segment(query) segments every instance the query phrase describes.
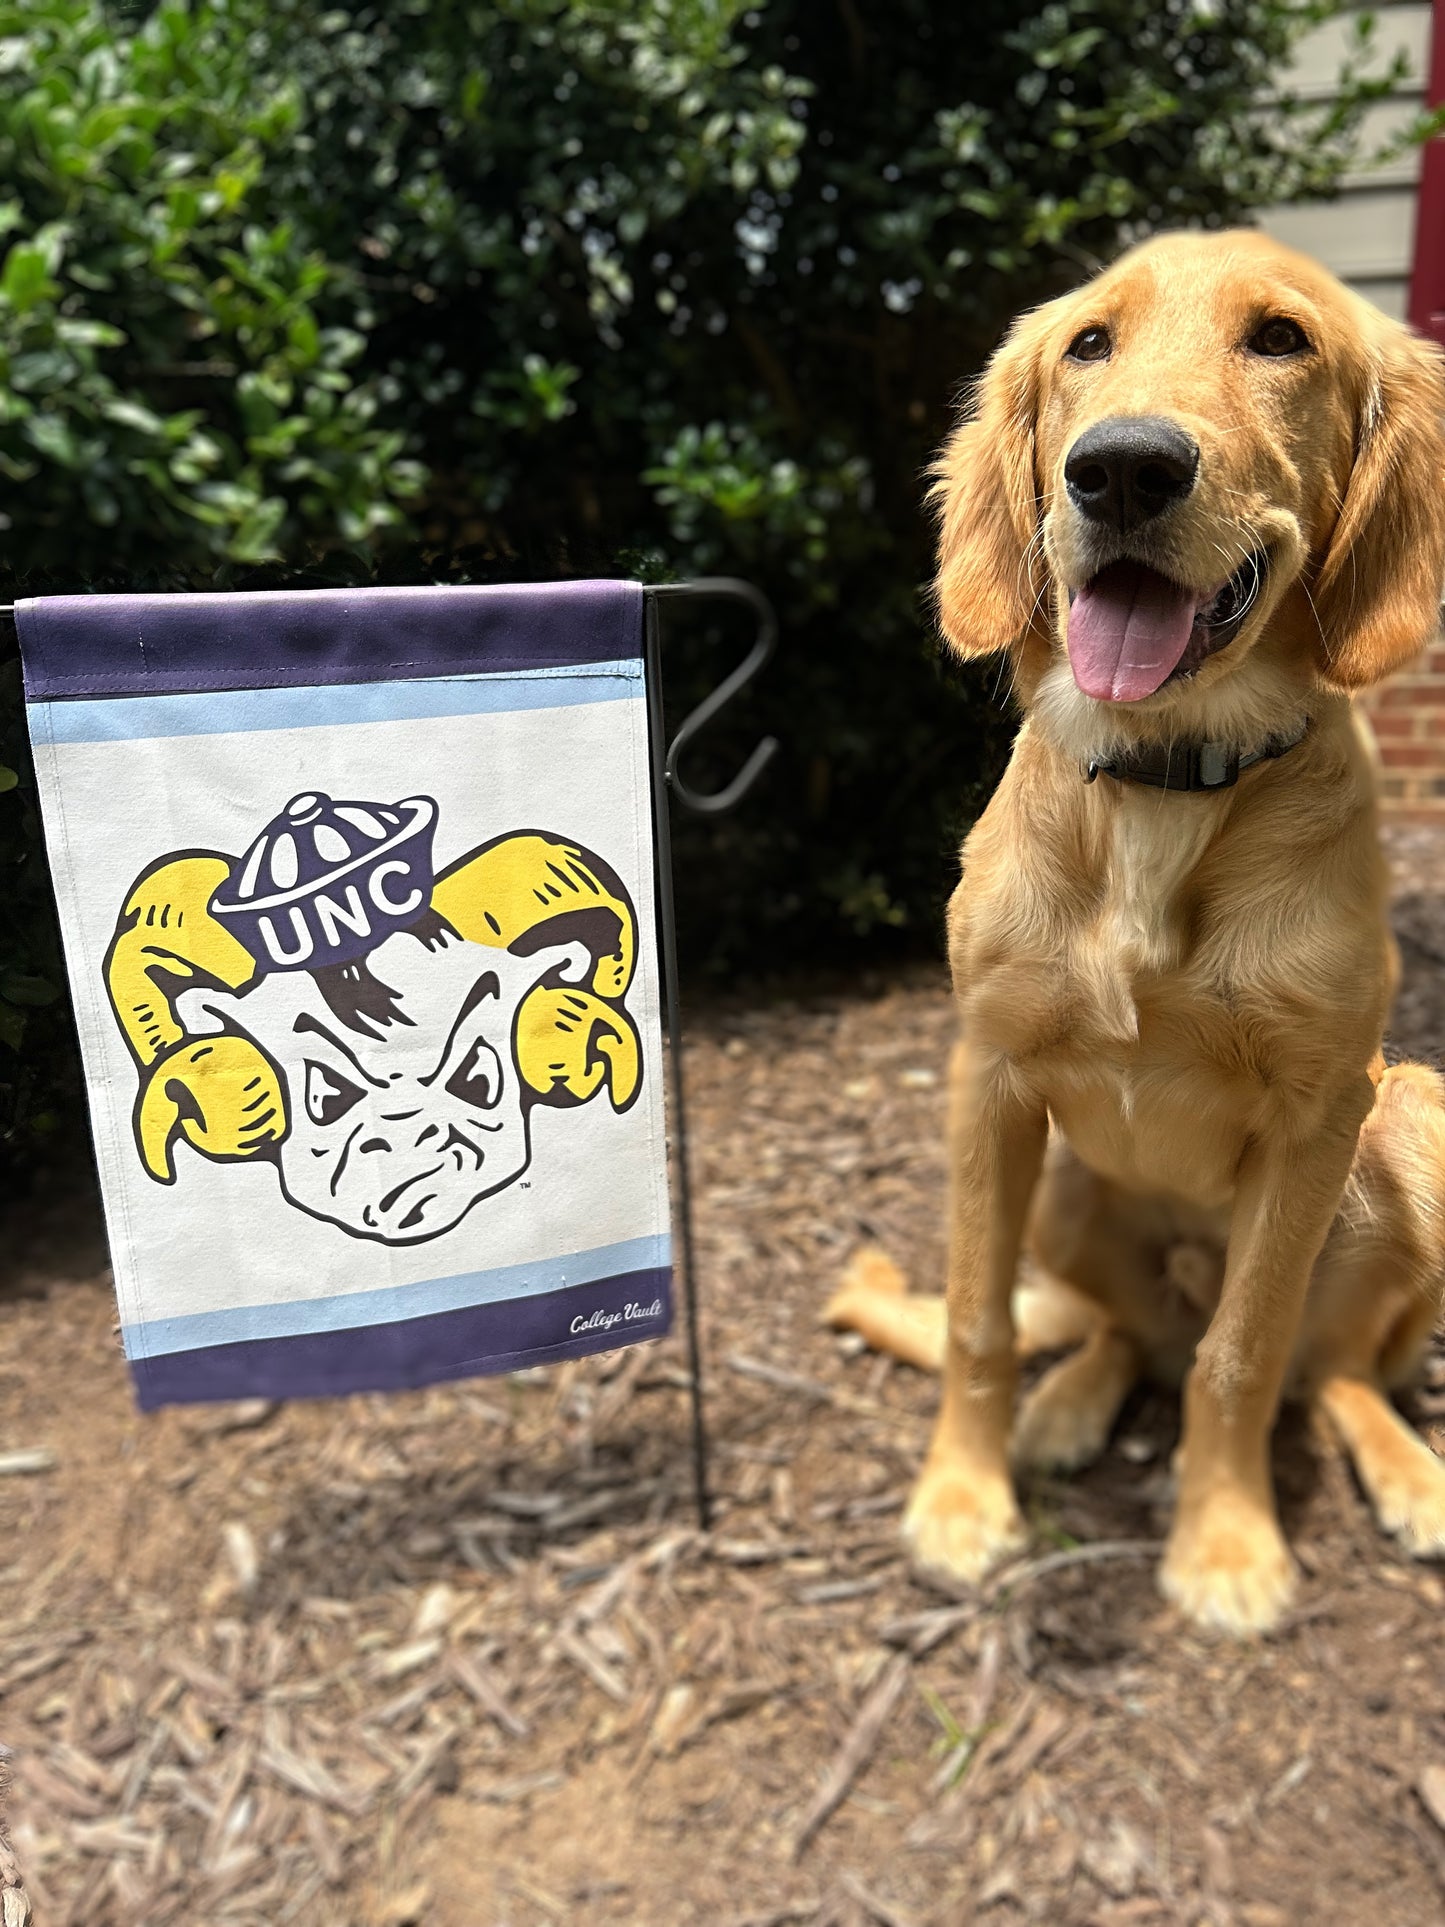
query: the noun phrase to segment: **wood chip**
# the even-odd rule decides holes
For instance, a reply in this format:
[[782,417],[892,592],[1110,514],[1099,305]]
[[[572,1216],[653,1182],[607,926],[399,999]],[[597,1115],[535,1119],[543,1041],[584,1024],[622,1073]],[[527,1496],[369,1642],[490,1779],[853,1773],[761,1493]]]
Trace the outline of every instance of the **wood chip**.
[[891,1619],[879,1627],[878,1636],[887,1644],[907,1647],[914,1657],[922,1657],[960,1628],[976,1620],[983,1609],[981,1600],[971,1600],[957,1605]]
[[230,1521],[222,1527],[222,1536],[224,1549],[238,1589],[244,1597],[250,1598],[256,1590],[260,1573],[260,1560],[254,1537],[244,1522]]
[[1416,1789],[1425,1810],[1438,1827],[1445,1831],[1445,1766],[1438,1764],[1429,1764],[1421,1770],[1416,1783]]
[[356,1815],[364,1811],[369,1803],[367,1799],[342,1786],[320,1762],[302,1757],[290,1749],[273,1742],[262,1749],[257,1757],[257,1765],[267,1770],[289,1787],[346,1813]]
[[438,1583],[428,1588],[421,1601],[411,1628],[414,1637],[421,1639],[442,1632],[456,1616],[463,1602],[463,1595],[446,1583]]
[[723,1723],[743,1716],[779,1697],[783,1689],[775,1683],[767,1681],[743,1681],[723,1692],[709,1707],[706,1718],[708,1726]]
[[983,1590],[985,1597],[989,1599],[1011,1594],[1053,1573],[1073,1567],[1124,1558],[1158,1558],[1162,1551],[1162,1541],[1140,1540],[1096,1541],[1065,1549],[1014,1565],[1001,1568],[986,1581]]
[[128,1854],[148,1858],[160,1843],[156,1834],[143,1831],[118,1819],[108,1819],[89,1823],[79,1823],[69,1829],[69,1837],[82,1852],[105,1857]]
[[256,1398],[236,1402],[220,1407],[213,1413],[194,1421],[189,1428],[196,1437],[220,1437],[239,1431],[256,1429],[268,1423],[280,1408],[276,1400]]
[[550,1534],[573,1530],[581,1524],[588,1523],[626,1506],[636,1506],[669,1488],[669,1481],[659,1478],[610,1489],[550,1513],[543,1521],[543,1530]]
[[432,1677],[370,1712],[365,1716],[371,1723],[386,1726],[410,1720],[433,1697],[445,1686],[448,1676],[446,1670],[440,1669]]
[[1202,1883],[1206,1894],[1218,1901],[1227,1900],[1234,1887],[1233,1860],[1228,1840],[1218,1827],[1207,1824],[1201,1829]]
[[1082,1862],[1095,1880],[1117,1899],[1126,1901],[1134,1892],[1142,1876],[1149,1867],[1151,1857],[1147,1843],[1138,1831],[1116,1815],[1112,1818],[1107,1834],[1101,1839],[1086,1840],[1082,1847]]
[[853,1872],[846,1870],[839,1875],[840,1885],[862,1908],[867,1916],[881,1927],[916,1927],[916,1917],[887,1901],[870,1888]]
[[818,1380],[739,1353],[731,1353],[725,1360],[728,1369],[742,1376],[825,1403],[832,1403],[838,1395],[835,1389]]
[[35,1679],[62,1666],[70,1656],[73,1648],[70,1644],[63,1644],[31,1655],[13,1664],[0,1678],[0,1699],[16,1686]]
[[214,1874],[224,1844],[234,1830],[233,1821],[251,1774],[254,1761],[254,1743],[246,1738],[227,1762],[216,1795],[214,1816],[204,1835],[200,1853],[201,1864]]
[[413,1642],[373,1658],[367,1670],[374,1679],[386,1681],[393,1680],[430,1663],[439,1657],[443,1649],[441,1640],[435,1637]]
[[447,1783],[444,1790],[455,1788],[456,1775],[452,1752],[455,1733],[451,1728],[446,1728],[423,1743],[392,1789],[392,1796],[399,1802],[404,1801],[428,1780]]
[[504,1732],[514,1739],[526,1739],[530,1730],[528,1723],[514,1712],[486,1669],[477,1661],[458,1650],[449,1655],[448,1666],[457,1682]]
[[334,1833],[327,1821],[322,1807],[316,1803],[307,1803],[304,1822],[309,1844],[325,1881],[334,1888],[340,1886],[344,1875],[344,1860]]
[[686,1682],[674,1684],[665,1694],[652,1723],[647,1742],[654,1754],[666,1758],[671,1757],[679,1750],[685,1736],[693,1724],[696,1698],[695,1688]]
[[496,1784],[489,1788],[484,1787],[476,1790],[473,1797],[483,1801],[504,1805],[519,1802],[532,1794],[565,1784],[565,1775],[554,1771],[541,1771]]
[[36,1755],[26,1759],[21,1777],[27,1794],[61,1813],[80,1819],[99,1819],[109,1811],[109,1803],[94,1794],[78,1790],[56,1772],[52,1772],[43,1759]]
[[182,1680],[196,1691],[202,1701],[216,1707],[229,1705],[237,1698],[237,1688],[234,1683],[185,1653],[178,1651],[166,1651],[162,1657],[162,1664],[168,1672]]
[[1294,1791],[1310,1773],[1314,1763],[1312,1754],[1304,1751],[1279,1777],[1264,1794],[1259,1803],[1261,1812],[1267,1811]]
[[714,1542],[710,1550],[715,1558],[725,1563],[738,1566],[756,1566],[813,1556],[819,1551],[818,1545],[812,1542],[739,1541],[724,1539]]
[[866,1416],[880,1415],[884,1409],[874,1401],[858,1399],[819,1380],[737,1353],[731,1353],[724,1361],[728,1368],[740,1376],[751,1378],[785,1392],[834,1406],[843,1411]]
[[855,1777],[867,1763],[909,1679],[912,1664],[906,1655],[899,1654],[888,1662],[860,1712],[821,1785],[800,1822],[792,1843],[792,1858],[798,1861],[811,1840],[845,1797]]
[[536,1495],[494,1490],[486,1495],[485,1503],[500,1512],[525,1520],[538,1520],[560,1509],[565,1501],[560,1493]]
[[800,1588],[797,1595],[800,1604],[810,1605],[840,1603],[851,1599],[870,1595],[881,1589],[887,1581],[887,1575],[880,1574],[866,1579],[831,1581]]
[[431,1885],[423,1880],[385,1903],[380,1914],[381,1927],[415,1927],[427,1920],[432,1901]]
[[1041,1705],[1030,1723],[1007,1753],[997,1757],[994,1763],[995,1773],[1007,1783],[1017,1783],[1038,1765],[1068,1728],[1070,1721],[1062,1709],[1052,1705]]
[[607,1695],[620,1703],[626,1703],[630,1697],[626,1684],[583,1635],[564,1626],[555,1636],[556,1648],[576,1665]]
[[1002,1631],[996,1626],[990,1630],[981,1647],[968,1710],[968,1722],[971,1732],[981,1733],[987,1724],[991,1712],[999,1681],[1004,1642]]

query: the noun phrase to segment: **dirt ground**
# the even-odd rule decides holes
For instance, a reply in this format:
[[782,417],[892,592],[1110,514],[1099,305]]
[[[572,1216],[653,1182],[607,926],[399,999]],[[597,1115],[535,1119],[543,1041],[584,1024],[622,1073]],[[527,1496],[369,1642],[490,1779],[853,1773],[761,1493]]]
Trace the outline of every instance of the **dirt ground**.
[[[688,1068],[695,1115],[707,1386],[719,1518],[705,1540],[692,1516],[682,1338],[544,1372],[383,1400],[197,1408],[140,1419],[130,1398],[92,1206],[51,1207],[0,1229],[0,1737],[13,1753],[9,1825],[18,1871],[0,1848],[3,1926],[74,1927],[313,1927],[902,1923],[1438,1923],[1445,1915],[1445,1580],[1382,1542],[1331,1443],[1287,1413],[1276,1452],[1285,1522],[1306,1577],[1290,1627],[1268,1643],[1229,1645],[1184,1628],[1153,1590],[1178,1410],[1161,1394],[1137,1395],[1104,1462],[1085,1476],[1031,1487],[1035,1550],[981,1598],[952,1602],[916,1584],[898,1554],[897,1516],[928,1436],[934,1385],[821,1330],[816,1315],[847,1253],[878,1238],[923,1282],[940,1274],[942,1072],[951,1019],[941,972],[693,1016]],[[1394,1038],[1408,1054],[1445,1054],[1445,849],[1423,833],[1396,838],[1405,983]],[[1445,1450],[1445,1348],[1410,1410]]]

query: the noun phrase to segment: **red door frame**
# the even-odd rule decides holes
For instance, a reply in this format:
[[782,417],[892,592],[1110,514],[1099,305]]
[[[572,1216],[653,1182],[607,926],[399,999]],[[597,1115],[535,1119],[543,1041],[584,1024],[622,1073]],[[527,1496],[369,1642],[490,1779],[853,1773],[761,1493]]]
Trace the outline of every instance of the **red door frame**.
[[[1415,240],[1408,317],[1414,328],[1445,345],[1445,133],[1430,140],[1424,145],[1416,212]],[[1445,102],[1445,0],[1433,0],[1431,46],[1427,99],[1432,109]]]

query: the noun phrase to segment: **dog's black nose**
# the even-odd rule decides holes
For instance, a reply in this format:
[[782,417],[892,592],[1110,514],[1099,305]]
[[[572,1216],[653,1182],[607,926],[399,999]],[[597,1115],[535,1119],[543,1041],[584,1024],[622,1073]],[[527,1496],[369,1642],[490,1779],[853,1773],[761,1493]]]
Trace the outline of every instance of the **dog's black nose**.
[[1200,454],[1196,443],[1177,426],[1162,417],[1112,417],[1096,423],[1077,438],[1065,461],[1064,475],[1069,496],[1077,508],[1090,519],[1126,532],[1161,514],[1193,489]]

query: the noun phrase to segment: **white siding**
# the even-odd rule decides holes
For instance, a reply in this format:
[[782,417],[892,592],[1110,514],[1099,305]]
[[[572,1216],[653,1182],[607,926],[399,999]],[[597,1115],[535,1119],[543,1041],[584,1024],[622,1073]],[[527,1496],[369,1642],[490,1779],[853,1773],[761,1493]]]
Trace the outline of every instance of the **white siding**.
[[[1405,317],[1414,244],[1415,204],[1421,153],[1416,146],[1384,166],[1348,176],[1338,201],[1269,210],[1260,215],[1260,224],[1280,240],[1318,258],[1395,318]],[[1386,5],[1377,8],[1375,72],[1386,68],[1397,51],[1405,53],[1411,72],[1389,100],[1372,108],[1365,124],[1366,149],[1390,137],[1424,106],[1429,63],[1431,7],[1416,0]],[[1350,44],[1348,15],[1316,30],[1302,42],[1284,85],[1308,98],[1329,99]]]

